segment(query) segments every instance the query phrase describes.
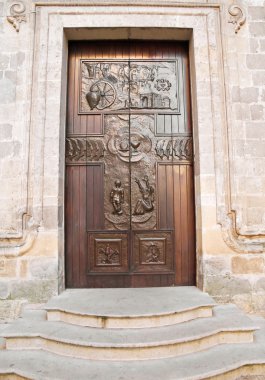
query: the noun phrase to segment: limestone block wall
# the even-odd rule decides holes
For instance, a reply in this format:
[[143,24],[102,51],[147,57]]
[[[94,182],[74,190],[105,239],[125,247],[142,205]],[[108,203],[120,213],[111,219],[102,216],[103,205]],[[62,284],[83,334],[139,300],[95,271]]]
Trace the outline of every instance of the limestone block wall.
[[[204,258],[205,289],[214,295],[216,299],[222,302],[233,301],[246,310],[265,314],[265,282],[264,243],[260,244],[264,240],[265,222],[265,100],[264,94],[265,88],[265,1],[249,1],[240,4],[245,11],[246,21],[236,35],[231,34],[228,26],[223,39],[227,53],[227,61],[223,61],[227,76],[227,99],[230,145],[229,149],[231,218],[234,231],[234,236],[240,245],[232,246],[233,250],[227,254],[221,254],[220,247],[212,239],[213,248],[207,249],[207,254]],[[214,215],[207,223],[213,226]]]
[[[221,302],[234,302],[249,312],[265,313],[265,75],[265,0],[240,1],[220,0],[153,0],[148,2],[121,0],[114,6],[110,0],[87,1],[55,0],[0,1],[0,205],[0,300],[26,300],[30,302],[43,302],[64,289],[64,142],[67,54],[67,39],[91,39],[91,33],[83,34],[90,28],[123,28],[114,30],[118,38],[124,28],[161,28],[166,37],[190,39],[190,51],[195,162],[195,189],[197,244],[197,285]],[[106,38],[103,29],[100,35]]]

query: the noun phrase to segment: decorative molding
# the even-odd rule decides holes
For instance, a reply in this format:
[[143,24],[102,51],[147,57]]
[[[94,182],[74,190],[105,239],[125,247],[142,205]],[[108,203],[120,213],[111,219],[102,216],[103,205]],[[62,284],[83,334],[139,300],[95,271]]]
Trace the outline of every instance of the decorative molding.
[[221,224],[222,235],[225,242],[231,249],[238,253],[249,254],[256,254],[260,253],[261,254],[265,252],[265,246],[264,235],[244,235],[239,233],[237,228],[236,221],[236,212],[233,210],[226,214],[228,215],[223,215]]
[[238,32],[243,24],[245,23],[246,19],[246,15],[245,10],[238,5],[234,4],[232,4],[228,9],[228,11],[231,16],[228,22],[234,24],[235,24],[235,33],[239,33]]
[[193,156],[192,139],[191,137],[181,137],[173,140],[165,139],[158,140],[155,148],[157,156],[159,156],[162,160],[165,156],[167,160],[168,159],[172,158],[174,156],[179,160],[183,160],[192,161]]
[[22,218],[23,229],[23,233],[21,237],[15,238],[17,237],[8,237],[0,239],[0,256],[4,257],[9,258],[17,257],[22,255],[29,251],[32,247],[38,234],[38,229],[39,225],[35,223],[32,217],[28,214],[24,214]]
[[66,139],[66,161],[69,163],[93,161],[97,161],[104,156],[105,147],[101,140],[93,140],[89,138],[82,138],[72,137]]
[[26,22],[27,20],[25,12],[26,12],[26,8],[25,4],[21,1],[17,1],[13,3],[12,3],[9,8],[9,14],[7,17],[8,22],[11,23],[16,30],[18,33],[20,29],[20,25],[22,22]]

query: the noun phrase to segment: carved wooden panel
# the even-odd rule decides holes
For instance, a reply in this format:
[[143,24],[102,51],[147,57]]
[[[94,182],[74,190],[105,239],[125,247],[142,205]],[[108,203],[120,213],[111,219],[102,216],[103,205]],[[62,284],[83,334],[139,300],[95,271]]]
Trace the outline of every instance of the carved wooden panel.
[[155,150],[158,157],[162,160],[172,160],[172,159],[176,160],[193,161],[193,143],[191,137],[182,136],[178,136],[178,137],[170,139],[157,139],[156,144]]
[[91,233],[87,235],[89,240],[88,247],[88,258],[89,266],[88,270],[91,272],[112,273],[117,273],[124,272],[128,271],[128,238],[127,233]]
[[66,140],[66,163],[79,164],[85,162],[94,161],[98,161],[104,157],[105,147],[103,141],[97,139],[93,139],[85,137],[68,137]]
[[173,236],[172,232],[160,231],[148,231],[143,232],[137,231],[134,232],[133,248],[134,254],[134,272],[157,272],[164,271],[168,272],[173,271],[174,267],[173,266],[174,262],[173,255]]
[[193,154],[188,67],[188,47],[186,43],[126,41],[98,42],[71,42],[69,46],[69,67],[66,147],[66,270],[68,287],[170,286],[195,284],[195,246],[193,180]]
[[131,61],[123,60],[114,61],[105,59],[103,60],[81,60],[80,108],[80,112],[107,111],[119,111],[128,109],[133,110],[156,110],[161,109],[178,111],[179,107],[178,101],[179,97],[178,60],[129,60]]

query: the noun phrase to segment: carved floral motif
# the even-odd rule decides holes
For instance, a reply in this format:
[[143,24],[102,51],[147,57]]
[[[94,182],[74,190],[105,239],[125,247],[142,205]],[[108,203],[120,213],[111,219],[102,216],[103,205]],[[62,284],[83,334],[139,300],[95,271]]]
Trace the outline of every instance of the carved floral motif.
[[21,1],[16,1],[10,5],[9,11],[9,15],[7,17],[8,22],[10,22],[16,30],[18,33],[20,29],[20,24],[27,21],[25,11],[26,11],[26,7],[24,3]]
[[94,140],[83,138],[72,138],[66,138],[66,159],[71,162],[75,162],[82,161],[80,162],[91,161],[97,161],[104,156],[105,147],[101,140]]
[[162,160],[165,156],[168,159],[172,158],[174,155],[177,159],[182,160],[186,160],[191,161],[193,156],[192,142],[192,138],[184,137],[179,137],[172,140],[165,139],[157,141],[156,148],[155,147],[156,153]]

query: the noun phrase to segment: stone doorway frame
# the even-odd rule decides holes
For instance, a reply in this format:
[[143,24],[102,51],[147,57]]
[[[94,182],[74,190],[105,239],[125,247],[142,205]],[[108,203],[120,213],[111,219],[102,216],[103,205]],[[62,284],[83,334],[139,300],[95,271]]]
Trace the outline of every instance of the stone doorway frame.
[[[170,1],[160,3],[159,7],[155,2],[150,2],[148,6],[142,1],[138,1],[134,5],[118,2],[113,5],[103,0],[97,1],[97,5],[85,4],[71,7],[71,2],[49,1],[45,2],[36,0],[35,5],[36,17],[33,68],[33,78],[30,143],[30,170],[31,206],[29,211],[37,225],[43,225],[38,234],[50,231],[57,240],[58,258],[58,292],[64,290],[64,158],[67,75],[67,56],[68,40],[117,39],[146,39],[189,40],[189,44],[192,108],[195,163],[194,167],[195,185],[197,286],[203,290],[203,255],[211,244],[220,244],[227,251],[227,246],[224,242],[224,237],[229,246],[234,246],[233,231],[228,215],[230,211],[230,199],[227,114],[225,98],[224,49],[222,43],[221,13],[223,8],[217,4],[183,4]],[[207,210],[208,206],[215,210],[217,224],[209,226],[207,222]]]

